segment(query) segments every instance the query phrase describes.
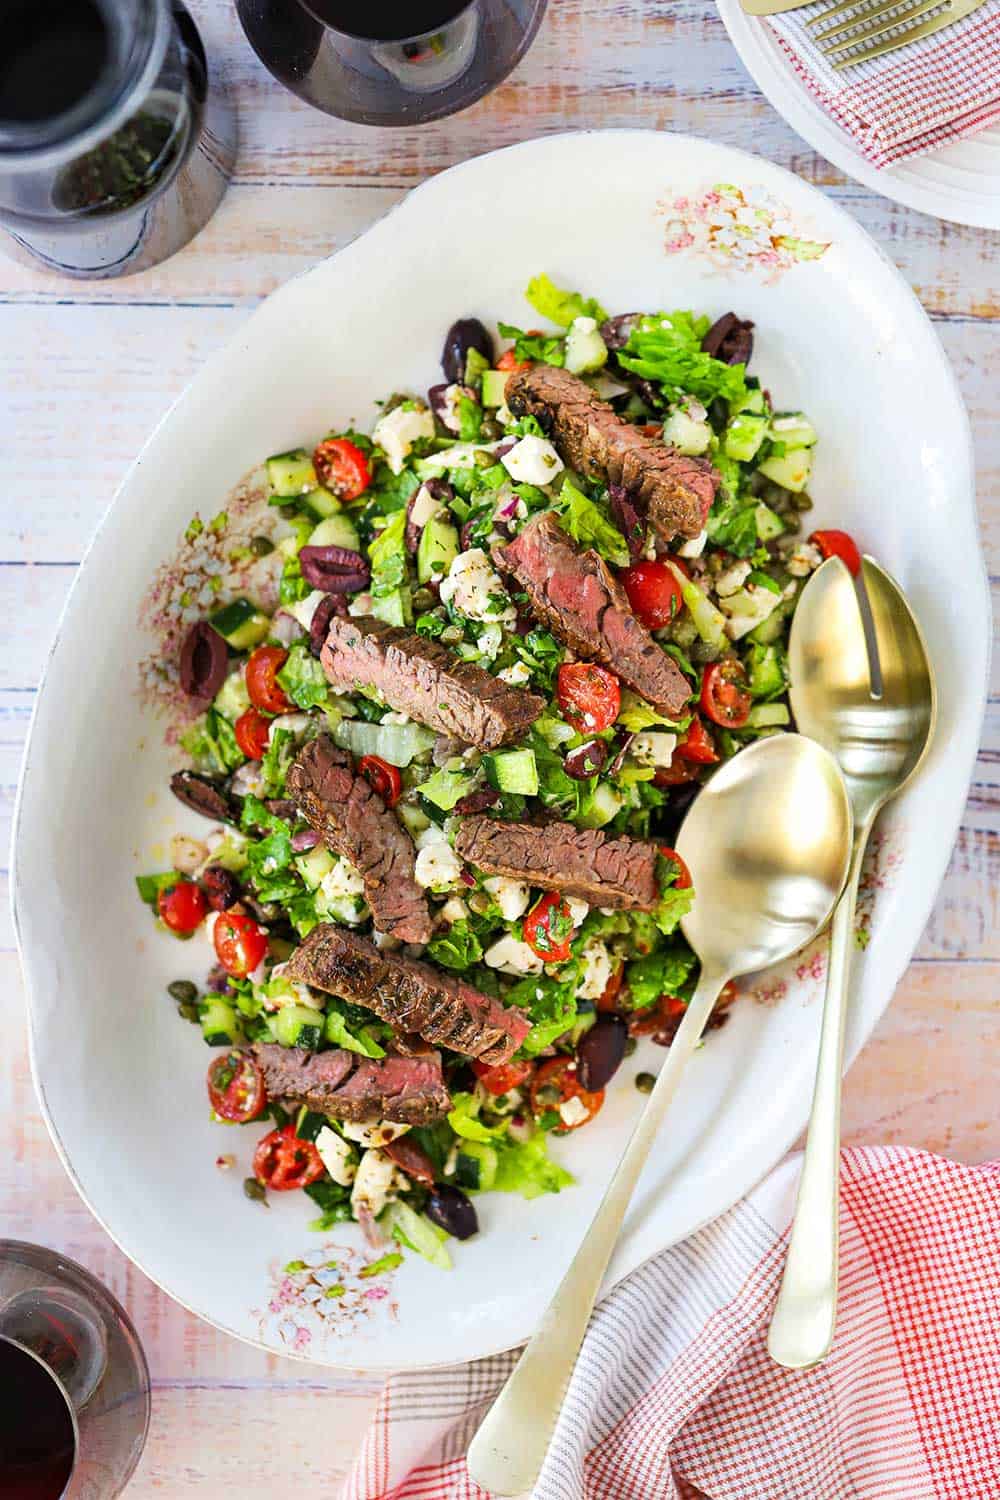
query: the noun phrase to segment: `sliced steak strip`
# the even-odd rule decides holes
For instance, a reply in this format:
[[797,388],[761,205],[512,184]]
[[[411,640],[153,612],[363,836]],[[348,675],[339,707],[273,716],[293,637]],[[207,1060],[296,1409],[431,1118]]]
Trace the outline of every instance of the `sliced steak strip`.
[[319,1113],[338,1119],[365,1123],[385,1120],[413,1125],[426,1124],[444,1115],[452,1104],[443,1079],[439,1053],[428,1053],[415,1058],[391,1055],[379,1060],[366,1059],[341,1048],[315,1053],[258,1042],[251,1050],[263,1073],[268,1099],[289,1099]]
[[333,619],[320,657],[328,679],[336,686],[373,689],[394,709],[466,744],[489,750],[523,737],[545,707],[541,697],[501,681],[477,665],[460,661],[442,644],[372,618],[345,619]]
[[495,547],[493,555],[498,568],[514,578],[527,591],[533,612],[579,656],[600,662],[664,714],[677,717],[692,693],[684,674],[635,617],[621,585],[595,550],[579,551],[549,511],[530,520],[513,542],[503,548]]
[[652,525],[667,540],[678,534],[692,539],[700,534],[719,486],[719,476],[707,460],[684,455],[626,422],[582,380],[559,367],[538,365],[512,374],[506,386],[508,408],[518,416],[534,415],[546,429],[568,466],[587,476],[623,486],[642,504]]
[[465,861],[487,874],[505,875],[591,902],[600,907],[641,910],[654,908],[660,898],[656,872],[657,849],[654,844],[620,835],[610,837],[600,830],[578,829],[569,823],[555,822],[541,825],[493,820],[486,816],[472,816],[461,823],[455,847]]
[[426,1040],[493,1065],[506,1062],[522,1042],[531,1025],[521,1010],[506,1007],[463,981],[422,962],[394,952],[380,951],[364,938],[330,923],[314,928],[288,961],[285,972],[289,977],[368,1008],[403,1034],[417,1033]]
[[375,928],[404,942],[425,943],[431,937],[432,923],[425,894],[414,878],[415,851],[411,837],[365,778],[355,774],[349,756],[323,734],[306,745],[288,772],[286,787],[297,808],[329,849],[348,858],[361,873]]

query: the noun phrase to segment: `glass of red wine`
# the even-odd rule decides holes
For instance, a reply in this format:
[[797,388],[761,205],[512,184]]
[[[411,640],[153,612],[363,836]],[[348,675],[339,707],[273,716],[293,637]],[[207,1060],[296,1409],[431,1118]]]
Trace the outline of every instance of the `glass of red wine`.
[[548,0],[365,0],[235,0],[243,29],[259,58],[278,80],[317,108],[344,119],[372,125],[393,126],[427,123],[465,108],[497,85],[523,57],[541,22]]
[[148,1366],[133,1326],[118,1302],[82,1267],[55,1252],[16,1241],[0,1239],[0,1495],[5,1500],[115,1500],[134,1471],[145,1442],[151,1409]]

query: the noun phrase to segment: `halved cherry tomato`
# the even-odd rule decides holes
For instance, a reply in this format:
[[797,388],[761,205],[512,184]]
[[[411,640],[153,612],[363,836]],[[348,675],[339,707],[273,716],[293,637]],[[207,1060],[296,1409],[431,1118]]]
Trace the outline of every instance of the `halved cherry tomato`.
[[747,687],[747,675],[742,663],[737,658],[726,658],[708,665],[703,673],[700,697],[701,710],[712,722],[727,728],[739,728],[747,722],[752,704],[752,699]]
[[528,1061],[512,1061],[505,1064],[491,1065],[473,1059],[472,1069],[488,1093],[497,1097],[504,1095],[519,1087],[531,1076],[533,1065]]
[[667,846],[659,846],[659,854],[677,866],[678,872],[672,888],[677,890],[690,889],[692,885],[690,872],[685,862],[674,848]]
[[564,962],[571,957],[570,940],[574,930],[570,909],[557,892],[547,892],[539,900],[523,920],[523,940],[528,944],[539,958],[548,963]]
[[247,1123],[260,1115],[266,1106],[267,1100],[264,1077],[261,1069],[247,1051],[231,1051],[215,1057],[209,1066],[207,1077],[208,1094],[212,1109],[220,1118],[237,1123]]
[[359,773],[368,781],[387,807],[394,807],[402,794],[402,781],[399,769],[376,755],[366,755],[361,757],[358,766]]
[[294,1125],[288,1124],[280,1130],[274,1130],[262,1138],[256,1149],[253,1160],[253,1173],[258,1182],[272,1191],[285,1191],[303,1188],[318,1180],[325,1173],[324,1165],[316,1148],[311,1142],[297,1138]]
[[652,630],[660,629],[673,621],[683,606],[681,587],[669,566],[661,560],[640,561],[619,574],[633,612],[643,625]]
[[435,1168],[429,1156],[419,1144],[405,1134],[385,1144],[382,1149],[406,1175],[430,1186],[435,1182]]
[[663,994],[653,1004],[632,1013],[629,1018],[629,1034],[634,1037],[657,1036],[675,1028],[683,1017],[687,1002],[676,996]]
[[587,662],[576,662],[562,665],[559,669],[557,681],[557,696],[565,719],[579,732],[602,732],[613,724],[620,710],[621,696],[619,680],[613,673],[596,664]]
[[275,678],[288,659],[288,652],[282,648],[273,646],[261,646],[253,651],[246,665],[245,676],[247,690],[252,704],[258,709],[273,715],[286,713],[293,707]]
[[157,898],[158,914],[168,928],[179,934],[190,934],[202,923],[208,910],[204,895],[198,885],[188,881],[178,880],[177,884],[160,891]]
[[229,974],[235,977],[245,977],[256,969],[267,952],[268,942],[266,933],[250,916],[232,911],[226,911],[219,914],[215,922],[213,937],[215,950],[221,964]]
[[361,496],[369,486],[372,477],[366,454],[355,444],[347,438],[324,439],[313,452],[313,466],[320,483],[340,500],[349,503]]
[[654,784],[659,787],[671,787],[685,785],[697,779],[700,773],[700,768],[698,764],[690,760],[682,759],[675,753],[669,766],[656,769],[653,780]]
[[532,360],[518,361],[513,346],[502,354],[497,361],[496,368],[501,371],[512,373],[530,368],[533,362]]
[[266,752],[269,737],[270,721],[255,708],[251,707],[238,717],[234,726],[234,733],[238,746],[245,756],[252,760],[261,760]]
[[618,1008],[618,1001],[623,982],[625,969],[624,962],[620,962],[612,973],[601,995],[596,1002],[597,1012],[615,1012]]
[[835,529],[816,530],[808,539],[819,549],[825,560],[835,555],[842,560],[855,577],[860,573],[862,564],[860,551],[853,539],[847,532]]
[[[537,1068],[531,1086],[531,1108],[536,1117],[553,1110],[560,1111],[559,1134],[578,1128],[593,1119],[603,1105],[605,1090],[586,1091],[578,1081],[575,1060],[565,1057],[555,1057],[544,1062]],[[579,1119],[568,1121],[562,1116],[560,1106],[574,1099],[578,1100],[586,1112]]]
[[709,732],[698,715],[694,715],[687,731],[676,747],[675,755],[685,760],[699,764],[711,764],[719,761],[719,755]]

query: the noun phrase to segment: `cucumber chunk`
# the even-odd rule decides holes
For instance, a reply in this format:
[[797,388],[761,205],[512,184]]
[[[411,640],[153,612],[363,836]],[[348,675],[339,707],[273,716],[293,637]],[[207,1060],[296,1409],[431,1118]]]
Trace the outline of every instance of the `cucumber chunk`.
[[697,456],[706,452],[712,440],[712,430],[707,421],[696,421],[685,412],[679,409],[672,412],[663,424],[663,435],[664,441],[676,447],[680,453],[690,456]]
[[317,889],[323,879],[334,867],[334,858],[327,848],[320,844],[303,854],[296,856],[294,863],[306,886],[311,890]]
[[267,636],[271,624],[270,617],[257,610],[249,600],[241,597],[222,607],[209,618],[209,622],[234,650],[247,650],[258,644]]
[[484,407],[499,407],[505,404],[505,393],[510,371],[504,371],[489,369],[482,373],[482,399]]
[[427,780],[418,786],[417,791],[420,797],[442,811],[450,812],[459,800],[470,792],[475,784],[475,775],[441,769]]
[[810,421],[800,412],[782,412],[773,415],[770,422],[769,435],[774,441],[782,443],[787,450],[812,447],[816,444],[818,435]]
[[790,713],[787,705],[780,703],[755,704],[751,709],[745,727],[749,729],[778,728],[790,726]]
[[493,1185],[497,1176],[498,1158],[496,1150],[488,1144],[463,1139],[461,1147],[456,1159],[455,1181],[457,1185],[476,1191],[488,1191]]
[[317,480],[310,453],[303,449],[295,449],[266,459],[266,471],[272,495],[287,496],[293,498],[316,489]]
[[317,1050],[322,1040],[326,1019],[322,1013],[307,1006],[293,1004],[282,1008],[271,1018],[270,1025],[276,1041],[283,1046]]
[[241,1043],[244,1039],[244,1035],[238,1014],[234,1006],[220,996],[209,995],[199,1003],[198,1010],[203,1038],[208,1045],[229,1047]]
[[811,448],[795,448],[779,456],[770,456],[759,464],[759,471],[777,484],[794,493],[801,493],[807,486],[811,472]]
[[335,546],[354,551],[360,551],[360,542],[357,529],[351,518],[339,510],[324,519],[310,533],[307,546]]
[[726,431],[724,442],[724,450],[727,456],[741,462],[749,462],[754,458],[764,440],[768,430],[768,422],[765,416],[744,412],[736,415],[731,421]]
[[439,579],[447,575],[453,561],[458,555],[460,546],[458,529],[442,514],[435,514],[428,519],[420,535],[417,554],[417,573],[419,584],[425,584],[435,577]]
[[534,750],[526,749],[490,753],[483,756],[483,766],[488,783],[499,791],[527,796],[535,796],[540,788]]

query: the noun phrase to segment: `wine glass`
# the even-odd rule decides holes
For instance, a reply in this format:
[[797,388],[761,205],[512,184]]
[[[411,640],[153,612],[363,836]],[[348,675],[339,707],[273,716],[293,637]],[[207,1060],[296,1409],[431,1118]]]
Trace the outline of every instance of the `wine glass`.
[[106,1289],[82,1267],[56,1252],[14,1240],[0,1240],[0,1494],[7,1500],[115,1500],[133,1473],[146,1439],[150,1409],[149,1371],[138,1337],[126,1313]]
[[373,4],[371,0],[236,0],[236,10],[252,48],[274,76],[306,101],[331,114],[350,121],[384,126],[421,124],[453,113],[475,102],[508,75],[527,50],[541,22],[548,0],[413,0],[397,4]]

